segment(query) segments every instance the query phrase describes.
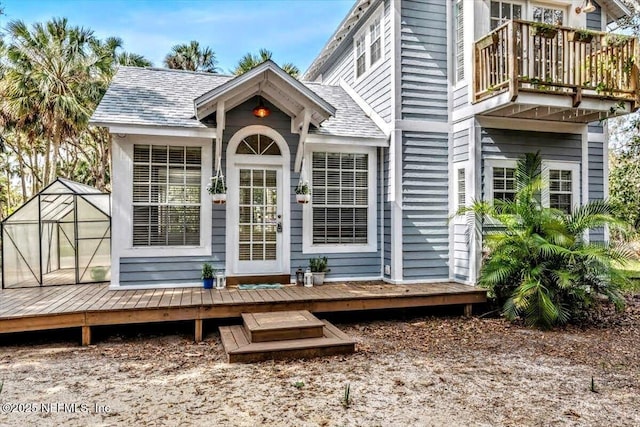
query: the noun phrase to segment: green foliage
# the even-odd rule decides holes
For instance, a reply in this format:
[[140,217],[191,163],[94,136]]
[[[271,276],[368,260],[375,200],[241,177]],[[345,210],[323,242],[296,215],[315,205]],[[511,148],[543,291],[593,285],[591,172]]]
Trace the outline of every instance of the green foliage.
[[293,384],[294,386],[294,387],[298,389],[302,389],[305,385],[306,384],[302,381],[297,381]]
[[[231,71],[234,75],[241,75],[261,64],[272,59],[273,53],[266,49],[263,48],[259,50],[258,54],[247,53],[240,59],[235,69]],[[291,63],[284,63],[281,68],[288,74],[295,78],[299,77],[300,71],[296,66]]]
[[504,315],[510,319],[523,318],[527,325],[546,328],[572,321],[578,321],[597,305],[600,296],[606,297],[619,309],[623,308],[624,300],[619,291],[619,285],[627,279],[613,267],[613,262],[624,263],[631,255],[625,250],[601,243],[587,243],[583,237],[588,230],[606,226],[622,228],[624,224],[612,215],[613,210],[609,202],[597,201],[575,208],[573,212],[568,214],[558,210],[543,207],[540,199],[543,183],[541,176],[541,159],[539,154],[529,154],[519,161],[515,175],[517,192],[513,201],[496,200],[494,204],[476,202],[471,208],[462,208],[458,214],[474,213],[473,219],[476,236],[483,239],[488,252],[481,270],[479,284],[488,289],[502,309]]
[[345,386],[343,395],[342,400],[341,402],[343,407],[346,409],[350,407],[352,403],[352,400],[350,392],[350,383],[347,383]]
[[611,203],[615,206],[617,215],[632,226],[636,232],[640,231],[640,118],[637,117],[627,122],[621,130],[627,135],[623,144],[617,149],[611,151],[610,160],[611,165],[609,177],[609,187]]
[[208,263],[203,263],[202,268],[202,273],[201,275],[202,279],[212,279],[214,276],[214,271],[212,265]]
[[309,261],[309,267],[312,273],[313,272],[329,272],[328,265],[328,260],[326,256],[324,257],[311,258]]
[[173,46],[170,53],[165,56],[164,64],[167,68],[194,71],[202,71],[214,73],[218,71],[217,60],[214,52],[208,47],[201,47],[198,41],[193,40],[186,44],[178,44]]
[[307,182],[303,182],[298,184],[295,189],[295,193],[298,195],[305,194],[310,194],[310,190],[309,186]]
[[217,175],[219,176],[212,177],[210,182],[206,188],[209,194],[226,194],[227,189],[224,181],[224,177],[221,175]]

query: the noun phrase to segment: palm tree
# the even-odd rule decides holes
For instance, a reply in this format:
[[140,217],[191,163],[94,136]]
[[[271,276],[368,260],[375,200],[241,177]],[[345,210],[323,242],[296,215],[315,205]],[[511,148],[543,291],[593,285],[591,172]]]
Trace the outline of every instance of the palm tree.
[[512,319],[522,316],[527,324],[546,328],[580,318],[596,305],[600,294],[606,297],[620,309],[624,306],[624,300],[618,290],[620,284],[627,279],[612,267],[613,262],[624,262],[630,257],[630,252],[602,243],[588,243],[584,237],[588,230],[605,226],[622,227],[622,223],[614,218],[612,205],[604,201],[595,201],[577,208],[570,213],[542,206],[539,195],[543,188],[541,174],[541,160],[539,154],[527,154],[518,164],[516,171],[516,194],[513,200],[495,200],[493,204],[476,201],[472,207],[460,209],[459,215],[474,212],[476,236],[483,239],[488,253],[481,270],[479,284],[488,289],[502,307],[503,314]]
[[173,46],[170,53],[166,55],[164,62],[165,66],[171,69],[177,69],[193,71],[215,72],[218,70],[216,57],[214,52],[208,47],[201,48],[197,41],[192,41],[188,44],[180,44]]
[[[241,75],[272,58],[272,52],[263,48],[259,50],[258,54],[247,53],[241,58],[236,67],[232,72],[235,75]],[[291,63],[285,63],[281,68],[292,77],[297,78],[300,72],[300,71],[296,66]]]
[[3,108],[18,124],[36,120],[42,124],[43,134],[47,141],[44,153],[45,161],[43,184],[50,182],[55,178],[58,158],[61,144],[66,137],[75,133],[86,125],[93,109],[103,92],[92,79],[97,69],[105,72],[111,61],[106,56],[93,54],[92,47],[96,45],[96,40],[91,31],[80,27],[71,27],[65,18],[49,20],[46,24],[37,23],[30,30],[23,21],[13,21],[8,24],[7,31],[11,38],[7,54],[9,65],[0,88],[0,92],[4,95]]

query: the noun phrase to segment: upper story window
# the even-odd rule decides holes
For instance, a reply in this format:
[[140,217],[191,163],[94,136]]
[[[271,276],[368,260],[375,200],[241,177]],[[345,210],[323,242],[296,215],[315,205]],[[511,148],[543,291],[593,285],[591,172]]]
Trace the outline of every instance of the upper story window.
[[490,29],[493,30],[508,21],[514,19],[522,19],[522,5],[518,3],[503,1],[491,1],[490,12]]
[[383,39],[384,29],[382,6],[368,21],[360,30],[354,38],[355,72],[356,79],[360,78],[379,65],[382,61],[384,57],[384,51],[383,49],[384,43]]
[[549,7],[545,6],[533,6],[533,21],[540,22],[548,24],[557,25],[564,25],[564,12],[562,9]]
[[458,0],[454,6],[455,32],[455,65],[456,69],[455,72],[456,82],[464,81],[464,37],[463,0]]
[[360,77],[366,70],[366,61],[365,34],[363,34],[356,39],[356,77]]
[[371,42],[370,47],[370,65],[374,64],[381,59],[382,55],[382,46],[381,23],[381,18],[379,17],[369,26],[370,30],[370,38]]

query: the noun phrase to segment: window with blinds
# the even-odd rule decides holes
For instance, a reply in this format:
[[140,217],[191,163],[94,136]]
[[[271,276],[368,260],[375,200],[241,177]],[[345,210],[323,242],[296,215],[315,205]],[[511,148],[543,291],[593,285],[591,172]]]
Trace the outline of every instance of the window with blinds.
[[463,0],[459,0],[454,4],[455,28],[455,58],[456,70],[455,74],[457,83],[464,80],[464,29],[463,6]]
[[381,59],[382,54],[381,27],[381,18],[377,18],[370,26],[370,64],[372,65]]
[[366,51],[365,44],[365,34],[356,39],[356,77],[360,77],[365,72],[366,68],[366,60],[365,55]]
[[465,207],[466,203],[466,184],[465,169],[460,167],[457,172],[457,208],[459,209]]
[[369,176],[368,165],[368,154],[319,152],[313,152],[312,160],[312,244],[368,244],[368,180]]
[[201,147],[166,146],[162,145],[134,145],[133,178],[133,246],[196,246],[200,244],[201,162],[202,160]]

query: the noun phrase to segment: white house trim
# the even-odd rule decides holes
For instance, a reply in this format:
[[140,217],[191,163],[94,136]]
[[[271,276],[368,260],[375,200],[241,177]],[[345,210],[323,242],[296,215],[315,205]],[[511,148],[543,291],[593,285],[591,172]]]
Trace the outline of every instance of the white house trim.
[[389,142],[387,138],[369,138],[355,137],[335,136],[316,134],[308,134],[307,136],[305,145],[328,144],[345,145],[349,145],[358,147],[362,146],[367,147],[389,147]]
[[[136,136],[138,137],[114,138],[113,145],[113,175],[112,244],[115,259],[118,264],[120,257],[164,257],[187,256],[211,256],[211,241],[212,209],[210,196],[205,189],[209,182],[212,169],[212,146],[211,141],[204,139],[181,139],[165,137]],[[173,246],[133,247],[133,148],[134,144],[157,145],[190,146],[202,147],[200,217],[200,246]],[[118,271],[111,275],[117,278]]]
[[[259,125],[251,125],[238,130],[230,139],[227,147],[226,158],[227,185],[228,191],[226,209],[226,252],[225,256],[226,270],[228,276],[247,275],[238,269],[238,226],[239,208],[238,191],[232,187],[238,185],[238,165],[265,166],[279,167],[280,177],[280,188],[281,211],[277,213],[282,216],[281,221],[283,226],[279,262],[279,271],[250,272],[250,274],[290,274],[290,230],[291,226],[290,209],[290,154],[288,144],[282,135],[270,127]],[[239,144],[245,137],[258,134],[267,136],[275,141],[281,152],[281,156],[267,156],[239,155],[235,153]]]
[[412,120],[405,119],[401,120],[395,120],[395,129],[405,131],[415,132],[446,133],[450,131],[451,127],[449,123],[440,121],[418,120]]
[[121,136],[132,135],[161,136],[174,137],[199,138],[216,138],[216,128],[184,127],[171,127],[155,126],[133,125],[120,124],[116,125],[106,123],[92,122],[91,125],[108,127],[110,134]]
[[345,153],[362,153],[368,155],[368,207],[367,244],[313,244],[312,241],[313,232],[312,203],[303,205],[303,239],[302,250],[303,254],[370,252],[377,252],[377,211],[378,207],[377,200],[377,150],[375,147],[355,146],[339,146],[331,144],[323,145],[315,144],[309,145],[305,151],[305,173],[307,177],[311,177],[312,173],[311,169],[312,161],[311,156],[314,151],[321,151]]
[[586,204],[589,199],[589,141],[588,126],[585,127],[582,133],[581,148],[582,160],[581,158],[582,168],[581,184],[582,194],[582,204]]
[[482,116],[477,117],[478,123],[484,128],[495,128],[511,130],[519,130],[541,132],[541,131],[553,133],[564,133],[581,134],[588,125],[582,124],[531,120]]

